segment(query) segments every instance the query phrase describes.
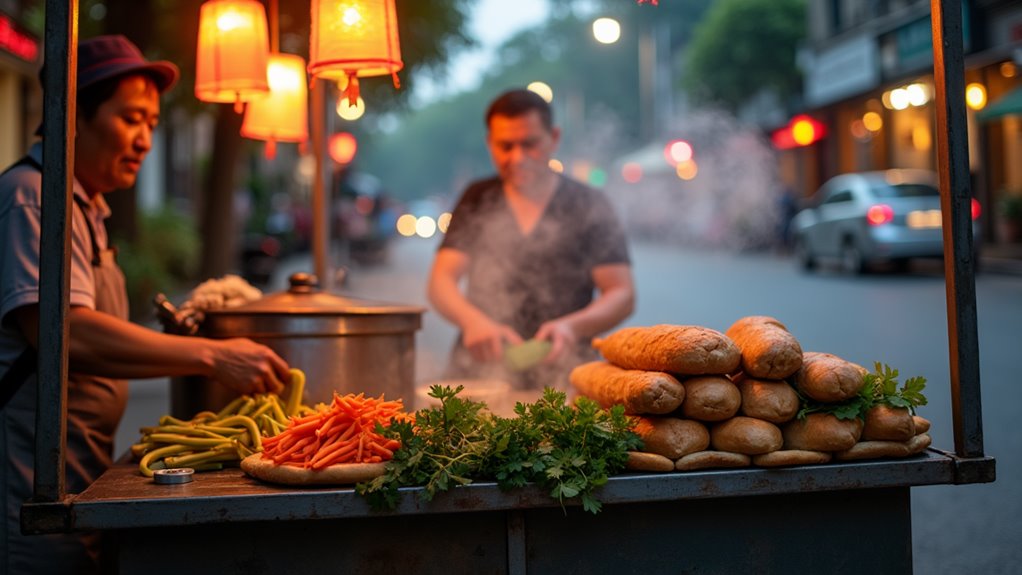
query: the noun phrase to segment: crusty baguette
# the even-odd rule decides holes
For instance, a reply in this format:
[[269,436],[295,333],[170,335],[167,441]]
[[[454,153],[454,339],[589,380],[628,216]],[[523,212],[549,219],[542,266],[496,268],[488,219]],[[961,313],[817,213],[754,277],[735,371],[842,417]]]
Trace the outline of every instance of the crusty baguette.
[[796,465],[804,465],[821,464],[829,462],[832,457],[831,453],[817,451],[799,450],[778,450],[766,454],[758,455],[752,457],[752,463],[757,466],[766,467],[778,467]]
[[741,371],[754,378],[780,380],[794,374],[802,364],[802,349],[797,340],[780,321],[768,316],[747,316],[736,321],[725,333],[737,346],[741,353]]
[[908,408],[897,408],[882,404],[871,407],[865,414],[865,421],[862,436],[862,440],[907,441],[916,435],[914,420]]
[[915,436],[906,442],[905,442],[909,452],[909,455],[914,455],[920,453],[930,446],[932,441],[931,436],[926,433],[920,433]]
[[885,441],[863,441],[857,443],[847,450],[835,452],[834,457],[838,460],[857,460],[895,457],[904,457],[909,455],[909,449],[905,442]]
[[680,471],[688,471],[701,469],[746,467],[750,465],[752,459],[748,456],[743,454],[717,451],[702,451],[689,454],[678,459],[675,463],[675,468]]
[[672,412],[680,406],[685,396],[685,389],[677,379],[666,373],[623,369],[602,361],[595,361],[578,366],[571,371],[569,378],[572,385],[581,395],[591,398],[605,408],[618,404],[623,405],[627,414],[664,414]]
[[629,451],[626,463],[626,469],[636,471],[669,472],[675,470],[675,464],[673,460],[658,454],[643,452]]
[[710,443],[710,435],[705,425],[697,421],[687,420],[671,417],[653,417],[643,416],[634,418],[635,425],[632,430],[643,440],[643,451],[658,454],[673,460],[690,453],[707,449]]
[[249,475],[257,479],[271,483],[300,486],[309,485],[344,485],[353,484],[375,478],[383,474],[385,469],[385,463],[360,463],[331,465],[319,470],[315,470],[286,465],[277,465],[272,460],[264,458],[260,452],[249,456],[242,460],[240,466]]
[[784,424],[782,431],[784,441],[783,449],[833,452],[848,450],[860,440],[862,428],[862,421],[858,418],[842,420],[831,414],[821,413],[811,413],[803,420],[797,419]]
[[929,431],[931,426],[931,422],[923,417],[917,415],[913,415],[914,428],[917,434],[925,433]]
[[784,423],[794,418],[798,411],[800,402],[797,393],[791,385],[784,381],[776,381],[756,379],[742,375],[736,378],[735,382],[741,394],[741,413],[748,416],[778,424]]
[[622,368],[666,372],[685,375],[720,374],[730,374],[736,370],[740,362],[740,351],[730,339],[718,331],[703,327],[661,324],[649,327],[633,327],[620,329],[605,338],[594,340],[593,345],[610,362]]
[[803,355],[803,363],[795,375],[796,386],[803,394],[812,399],[824,403],[835,403],[854,398],[865,385],[865,376],[868,372],[865,368],[831,354],[806,351]]
[[732,417],[738,412],[741,404],[741,393],[728,377],[723,375],[706,375],[693,377],[683,380],[682,384],[685,388],[685,400],[681,406],[681,413],[686,418],[709,422],[723,421]]
[[759,455],[779,450],[783,443],[782,433],[777,426],[766,421],[744,416],[737,416],[713,426],[710,433],[711,439],[711,445],[714,450],[738,453],[749,455]]

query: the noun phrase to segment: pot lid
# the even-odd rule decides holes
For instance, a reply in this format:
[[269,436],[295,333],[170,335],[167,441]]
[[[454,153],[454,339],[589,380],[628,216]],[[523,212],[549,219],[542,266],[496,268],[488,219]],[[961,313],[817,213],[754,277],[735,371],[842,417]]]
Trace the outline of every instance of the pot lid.
[[213,310],[207,314],[251,315],[255,314],[292,315],[367,315],[390,314],[423,314],[425,309],[418,306],[381,302],[341,296],[321,291],[316,275],[301,272],[293,274],[288,278],[290,286],[287,290],[267,295],[262,298],[237,307]]

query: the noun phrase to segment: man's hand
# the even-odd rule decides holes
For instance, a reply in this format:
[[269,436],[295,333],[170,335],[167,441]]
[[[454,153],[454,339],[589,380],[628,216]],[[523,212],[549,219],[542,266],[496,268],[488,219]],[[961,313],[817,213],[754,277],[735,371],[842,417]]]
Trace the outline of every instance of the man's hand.
[[535,334],[535,339],[551,341],[552,346],[550,351],[544,359],[543,363],[551,363],[557,361],[574,348],[578,341],[578,335],[569,321],[563,318],[560,318],[543,323]]
[[209,340],[213,347],[213,370],[210,378],[242,394],[255,394],[268,392],[279,393],[283,390],[284,383],[290,379],[289,367],[286,362],[267,346],[242,338],[223,340]]
[[503,356],[504,343],[515,344],[523,342],[521,336],[510,327],[496,322],[486,317],[481,317],[466,323],[463,327],[463,344],[469,351],[476,361],[485,362],[493,362],[500,361]]

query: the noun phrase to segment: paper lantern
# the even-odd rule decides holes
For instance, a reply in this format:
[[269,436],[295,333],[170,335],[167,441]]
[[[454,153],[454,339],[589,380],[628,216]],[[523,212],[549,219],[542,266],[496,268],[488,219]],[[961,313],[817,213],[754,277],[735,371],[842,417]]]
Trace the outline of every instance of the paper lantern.
[[331,136],[329,140],[329,153],[332,159],[337,163],[341,165],[346,165],[352,161],[357,151],[357,140],[352,134],[345,132],[340,132]]
[[395,87],[399,87],[397,73],[403,66],[400,53],[396,13],[393,0],[313,0],[311,7],[312,29],[310,47],[309,73],[318,78],[347,82],[343,92],[353,106],[359,95],[358,78],[391,74]]
[[308,137],[307,87],[305,61],[302,57],[290,54],[275,53],[270,55],[267,70],[270,92],[267,97],[248,103],[240,135],[245,137],[267,141],[267,157],[272,159],[275,154],[275,142],[305,142]]
[[269,91],[267,68],[269,49],[266,15],[262,4],[255,0],[210,0],[201,5],[197,51],[195,93],[198,99],[206,102],[235,103],[235,108],[240,112],[242,103],[266,96]]

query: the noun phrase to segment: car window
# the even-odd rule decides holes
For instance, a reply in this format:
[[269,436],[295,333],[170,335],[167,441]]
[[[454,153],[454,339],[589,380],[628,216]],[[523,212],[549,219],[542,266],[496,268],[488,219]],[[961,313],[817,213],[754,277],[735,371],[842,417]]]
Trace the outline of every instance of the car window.
[[939,197],[939,191],[936,187],[926,184],[901,184],[893,185],[882,183],[873,186],[873,194],[879,198],[898,198],[921,197]]
[[824,200],[823,204],[832,204],[852,201],[852,192],[848,190],[838,190],[833,193],[828,197]]

